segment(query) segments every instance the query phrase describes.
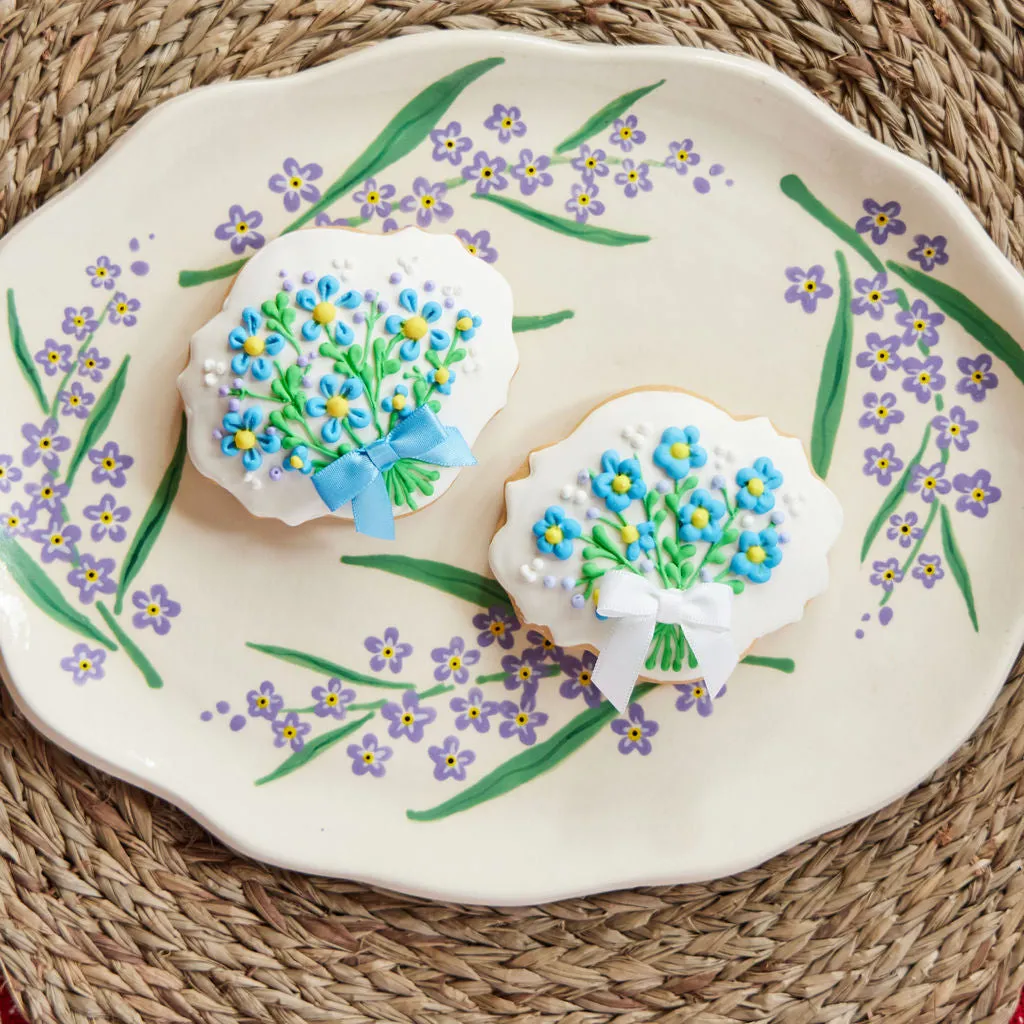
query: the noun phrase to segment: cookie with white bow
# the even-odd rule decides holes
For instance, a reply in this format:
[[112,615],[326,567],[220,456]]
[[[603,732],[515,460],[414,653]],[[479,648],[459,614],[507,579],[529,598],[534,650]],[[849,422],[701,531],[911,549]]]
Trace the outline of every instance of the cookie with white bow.
[[[684,391],[659,387],[622,393],[594,409],[566,439],[530,453],[527,473],[506,484],[506,519],[491,543],[489,557],[493,573],[515,601],[521,620],[544,628],[559,647],[584,646],[598,654],[592,681],[614,705],[623,709],[638,678],[658,682],[704,681],[711,698],[719,694],[740,659],[758,639],[802,617],[807,602],[827,588],[829,575],[827,556],[842,527],[842,510],[838,499],[813,472],[800,440],[780,434],[766,418],[735,419],[719,407]],[[798,495],[799,518],[786,511],[793,506]]]

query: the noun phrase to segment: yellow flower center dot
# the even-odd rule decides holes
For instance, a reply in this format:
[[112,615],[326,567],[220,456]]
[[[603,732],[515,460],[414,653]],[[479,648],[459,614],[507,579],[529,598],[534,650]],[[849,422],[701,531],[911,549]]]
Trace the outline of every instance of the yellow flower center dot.
[[362,760],[367,764],[372,764],[375,758],[373,752],[369,751],[364,751],[362,755]]
[[982,488],[977,488],[972,491],[972,499],[978,502],[983,502],[987,493]]
[[621,528],[620,534],[623,543],[629,545],[639,540],[639,531],[635,525],[630,524]]
[[934,257],[935,253],[935,248],[928,247],[924,249],[923,253],[926,258],[930,258]]
[[888,351],[884,350],[879,350],[876,354],[876,360],[883,363],[887,361],[889,357]]
[[927,575],[933,575],[935,571],[934,565],[930,564],[924,567],[924,573]]
[[475,257],[478,253],[478,250],[476,246],[472,244],[467,244],[465,247],[468,252]]
[[401,718],[401,724],[408,726],[413,724],[415,720],[413,714],[409,712],[405,712]]
[[324,701],[326,705],[333,707],[338,704],[338,694],[334,692],[329,692],[325,697]]
[[590,197],[585,193],[581,193],[578,197],[577,201],[580,206],[584,206],[588,205],[590,201]]
[[118,303],[116,307],[116,311],[120,314],[125,314],[128,309],[127,304],[123,303]]
[[761,545],[753,545],[746,550],[746,556],[749,561],[756,565],[763,563],[767,559],[767,554]]
[[632,130],[628,127],[625,126],[620,129],[619,133],[621,139],[627,140],[632,136]]
[[525,713],[519,713],[516,718],[516,724],[519,726],[524,726],[528,724],[529,720],[529,716]]
[[453,150],[455,147],[455,140],[447,139],[445,142],[445,147],[450,150]]
[[68,399],[68,403],[73,407],[77,407],[81,404],[81,400],[79,396],[75,395],[71,395]]
[[544,537],[547,542],[553,546],[562,542],[564,538],[563,530],[558,525],[550,525],[545,531]]
[[434,205],[435,201],[434,197],[430,195],[426,195],[421,198],[421,206],[428,209]]
[[869,293],[868,298],[871,303],[878,303],[881,299],[881,293],[877,291],[873,291]]
[[457,671],[462,667],[461,657],[456,655],[449,658],[448,664],[450,669],[453,671]]
[[293,454],[289,459],[289,463],[293,469],[297,470],[302,468],[304,463],[302,459],[298,456]]
[[535,176],[537,173],[537,169],[534,165],[530,165],[525,168],[525,174],[528,176]]
[[54,491],[52,487],[47,486],[42,489],[40,493],[42,498],[47,500],[52,499],[54,495]]
[[502,127],[506,129],[510,129],[514,123],[511,118],[505,117],[502,122]]
[[677,152],[677,158],[679,162],[686,162],[689,156],[689,152],[684,149],[682,149]]
[[481,175],[483,178],[490,179],[493,175],[493,169],[489,167],[486,167],[482,169]]
[[815,292],[817,285],[813,280],[809,280],[804,282],[804,289],[809,293]]
[[588,169],[592,170],[596,168],[597,164],[597,160],[591,156],[585,161],[585,165]]
[[234,436],[235,447],[242,451],[252,450],[256,444],[256,435],[251,431],[242,429],[236,432]]
[[926,327],[925,321],[919,320],[915,320],[913,326],[914,330],[918,332],[924,331]]
[[876,464],[879,469],[883,471],[889,467],[889,460],[883,457],[878,459]]
[[[38,447],[42,449],[50,449],[52,442],[51,438],[45,436],[40,438],[38,443]],[[104,460],[104,466],[108,460]]]
[[442,385],[448,382],[451,376],[450,371],[446,368],[442,367],[435,370],[434,377],[435,383]]
[[875,223],[879,226],[885,226],[888,222],[888,216],[883,213],[878,213],[875,218]]
[[480,713],[480,708],[473,706],[468,709],[467,713],[468,717],[475,719],[479,717]]
[[880,418],[886,418],[888,414],[888,409],[883,406],[879,406],[876,410],[876,415]]
[[619,473],[614,477],[610,488],[617,494],[623,494],[627,493],[632,485],[631,479],[627,474]]
[[322,301],[316,304],[312,312],[312,317],[315,322],[321,325],[325,325],[330,323],[335,319],[336,313],[336,307],[331,303],[326,301]]
[[116,466],[115,459],[108,457],[103,460],[102,466],[105,470],[112,471]]
[[936,478],[929,476],[924,479],[923,483],[923,487],[927,489],[934,489],[937,484]]
[[405,395],[397,394],[392,397],[392,406],[395,411],[400,411],[404,409],[407,400]]
[[20,523],[20,518],[15,515],[10,515],[7,519],[7,526],[12,529],[17,528]]
[[755,497],[759,497],[763,494],[765,489],[763,480],[758,477],[753,477],[746,485],[748,492]]
[[52,351],[48,354],[48,358],[51,363],[56,363],[60,360],[60,355],[57,351]]
[[51,535],[50,542],[52,546],[57,547],[62,546],[64,542],[63,536],[59,534]]
[[631,182],[636,182],[638,179],[638,173],[635,171],[630,171],[627,175],[628,180]]
[[87,658],[83,658],[79,663],[79,669],[84,672],[90,671],[92,667],[92,661]]
[[268,707],[270,702],[268,696],[262,695],[257,698],[256,703],[258,707],[263,708]]
[[81,327],[85,324],[85,319],[80,315],[73,317],[73,324],[77,327]]
[[948,432],[953,436],[957,436],[960,432],[960,428],[958,424],[952,423],[948,428]]
[[640,729],[634,726],[635,727],[630,728],[627,734],[628,737],[631,741],[636,742],[642,738],[642,733]]
[[248,229],[248,224],[244,221],[239,221],[236,226],[236,232],[240,234],[246,233]]
[[684,442],[675,442],[670,447],[669,452],[672,458],[677,459],[685,459],[689,458],[691,451],[690,446]]
[[909,534],[911,530],[910,524],[904,524],[899,527],[901,533],[905,535]]
[[980,371],[975,371],[972,375],[971,379],[976,383],[981,383],[983,380],[983,373]]
[[95,582],[98,580],[99,576],[98,572],[94,569],[86,570],[85,577],[88,582]]
[[107,273],[106,269],[102,267],[98,267],[95,272],[95,277],[102,278],[106,277]]
[[340,395],[336,395],[327,400],[325,411],[327,416],[334,418],[341,419],[345,418],[349,413],[349,403],[347,399]]
[[581,686],[586,686],[591,684],[591,672],[584,670],[579,673],[578,681]]
[[247,338],[243,345],[244,352],[248,355],[254,357],[262,355],[265,350],[265,343],[263,339],[254,335]]
[[394,655],[394,650],[391,646],[386,646],[381,650],[382,656],[386,659],[391,659]]
[[156,604],[149,604],[146,610],[146,614],[153,618],[160,616],[161,612],[160,606]]
[[367,202],[372,205],[377,205],[380,201],[380,195],[378,191],[372,191],[367,194],[366,199]]
[[458,319],[455,325],[459,331],[467,331],[473,327],[473,322],[472,318],[467,316],[468,317],[462,317]]
[[503,635],[504,631],[504,624],[499,622],[493,622],[489,628],[491,633],[497,637]]
[[695,686],[692,691],[692,695],[696,700],[703,696],[705,692],[703,688],[699,686]]
[[449,767],[456,765],[456,758],[452,755],[447,755],[446,759],[446,763]]
[[918,381],[922,384],[926,385],[930,383],[931,377],[929,373],[923,370],[918,376]]
[[697,529],[702,529],[706,527],[710,520],[710,515],[707,509],[700,507],[696,507],[690,517],[691,525]]
[[428,324],[425,318],[417,315],[409,318],[402,323],[402,332],[405,337],[414,340],[420,340],[425,336],[428,330]]
[[528,681],[532,675],[532,671],[529,666],[524,665],[519,669],[518,674],[519,679],[523,681]]

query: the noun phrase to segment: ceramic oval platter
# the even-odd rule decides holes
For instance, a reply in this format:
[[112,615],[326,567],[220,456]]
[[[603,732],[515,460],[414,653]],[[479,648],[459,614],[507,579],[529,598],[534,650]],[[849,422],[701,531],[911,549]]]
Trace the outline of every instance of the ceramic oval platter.
[[[921,781],[976,728],[1005,678],[1022,639],[1020,512],[1024,489],[1021,395],[1024,295],[1020,280],[954,193],[929,171],[873,143],[792,82],[756,64],[693,50],[572,48],[509,35],[444,33],[402,38],[293,78],[218,86],[171,101],[144,119],[94,170],[11,233],[0,251],[7,326],[0,326],[0,459],[2,650],[18,702],[44,732],[81,757],[174,801],[234,847],[266,861],[438,897],[513,905],[628,885],[706,879],[751,866],[801,840],[875,810]],[[254,516],[188,462],[177,383],[192,335],[218,311],[242,263],[280,233],[325,223],[378,232],[414,224],[456,237],[511,282],[520,365],[506,405],[474,445],[479,465],[462,471],[438,501],[400,520],[396,542],[373,540],[330,516],[295,528]],[[780,432],[798,437],[843,507],[844,529],[830,555],[831,583],[799,622],[759,641],[712,705],[689,685],[653,687],[620,718],[513,617],[508,597],[487,573],[487,548],[503,512],[503,486],[532,450],[565,437],[599,402],[628,389],[662,384],[687,389],[740,416],[767,416]],[[532,698],[515,678],[524,656],[540,665]],[[622,450],[644,442],[642,424],[623,424]],[[204,367],[213,384],[232,375],[223,362]],[[736,472],[725,451],[709,454],[724,474]]]

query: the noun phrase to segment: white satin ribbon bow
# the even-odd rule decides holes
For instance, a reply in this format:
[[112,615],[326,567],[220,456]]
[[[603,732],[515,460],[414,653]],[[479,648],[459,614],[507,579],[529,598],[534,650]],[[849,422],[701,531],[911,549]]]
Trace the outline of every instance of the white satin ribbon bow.
[[712,696],[718,696],[739,661],[731,636],[732,589],[721,583],[699,583],[685,591],[663,589],[637,573],[617,570],[604,574],[601,579],[597,609],[602,616],[616,620],[609,639],[601,649],[593,673],[593,682],[620,712],[625,710],[635,683],[644,665],[657,623],[679,625],[703,672],[705,684]]

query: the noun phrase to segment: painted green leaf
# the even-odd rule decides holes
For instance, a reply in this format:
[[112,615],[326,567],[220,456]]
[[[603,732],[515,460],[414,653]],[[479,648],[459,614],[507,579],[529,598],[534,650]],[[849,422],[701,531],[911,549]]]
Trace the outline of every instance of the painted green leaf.
[[881,261],[857,231],[847,224],[814,196],[799,177],[791,174],[783,177],[780,181],[780,187],[783,193],[821,223],[840,239],[852,248],[877,272],[882,272],[884,267]]
[[853,348],[853,323],[850,305],[850,277],[846,259],[840,251],[835,252],[839,273],[839,289],[835,320],[824,352],[812,425],[811,446],[811,459],[814,470],[822,479],[826,478],[831,462],[836,438],[841,421]]
[[131,357],[126,355],[97,402],[91,411],[81,435],[68,465],[66,480],[68,487],[72,485],[77,471],[88,451],[97,445],[107,428],[123,393]]
[[16,309],[15,298],[13,289],[7,289],[7,316],[9,336],[17,363],[21,372],[29,384],[44,414],[49,414],[49,409],[38,373],[27,344]]
[[113,651],[118,649],[116,644],[93,625],[91,621],[68,602],[54,583],[14,539],[0,536],[0,561],[7,569],[13,580],[29,600],[46,615],[67,628]]
[[[619,714],[607,700],[600,705],[582,712],[546,740],[515,755],[474,784],[464,789],[448,800],[425,811],[407,811],[407,818],[416,821],[435,821],[472,808],[507,793],[553,769],[591,739],[609,722]],[[638,702],[658,684],[641,684],[635,688],[631,699]]]
[[121,613],[126,591],[141,569],[164,525],[179,487],[187,449],[187,428],[185,415],[182,414],[176,447],[155,494],[140,523],[122,566],[114,608],[116,615]]
[[140,671],[147,685],[153,689],[159,689],[163,687],[163,680],[152,664],[140,649],[123,629],[102,601],[97,601],[97,609],[129,658]]
[[548,314],[533,316],[514,316],[512,320],[512,333],[522,333],[549,328],[567,320],[572,319],[575,315],[574,311],[567,309]]
[[969,572],[954,534],[950,513],[947,506],[943,504],[940,509],[940,533],[945,556],[953,577],[964,599],[973,628],[978,633],[979,627],[972,587]]
[[921,444],[914,457],[908,461],[905,470],[895,484],[890,488],[877,512],[869,524],[860,550],[860,561],[863,563],[877,534],[898,506],[905,492],[912,475],[913,467],[919,463],[929,442],[931,431],[930,425],[925,428]]
[[216,280],[233,277],[240,271],[247,261],[247,257],[206,270],[197,271],[193,270],[184,270],[179,272],[178,282],[180,287],[185,288],[192,287]]
[[499,606],[511,612],[513,603],[504,589],[492,578],[442,562],[399,555],[371,555],[367,556],[342,556],[341,563],[381,570],[424,584],[484,608]]
[[290,755],[277,769],[255,781],[255,785],[263,785],[283,777],[304,766],[327,750],[359,729],[374,717],[375,713],[371,712],[362,717],[321,735],[306,744],[299,750]]
[[347,668],[328,659],[289,648],[252,642],[247,642],[246,646],[252,649],[328,677],[337,677],[353,683],[381,689],[400,690],[414,689],[416,684],[410,683],[384,680],[376,676],[367,675]]
[[491,193],[483,194],[474,193],[472,198],[494,204],[516,214],[533,223],[559,233],[591,243],[609,246],[626,246],[650,241],[650,236],[627,233],[546,213],[518,200]]
[[924,272],[889,260],[887,267],[936,304],[945,314],[958,323],[992,354],[1008,365],[1018,379],[1024,383],[1024,351],[1019,344],[1005,329],[960,291]]
[[780,658],[749,655],[741,659],[741,664],[769,668],[788,674],[795,672],[795,661],[791,658]]
[[574,149],[618,120],[638,101],[664,84],[665,78],[656,83],[627,92],[608,103],[593,115],[582,125],[557,146],[555,152],[560,155]]

